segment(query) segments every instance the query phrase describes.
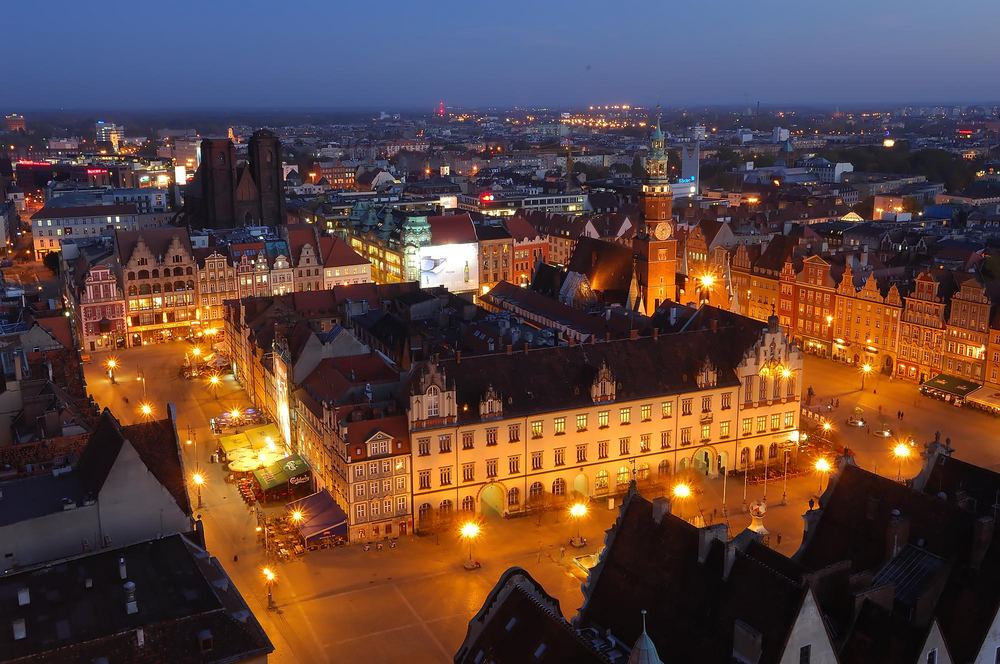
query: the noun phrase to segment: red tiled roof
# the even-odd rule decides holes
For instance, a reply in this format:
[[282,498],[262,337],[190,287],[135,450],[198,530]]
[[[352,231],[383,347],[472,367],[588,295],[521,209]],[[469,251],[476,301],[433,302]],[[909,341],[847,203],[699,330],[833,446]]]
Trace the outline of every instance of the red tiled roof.
[[349,388],[363,386],[368,383],[374,384],[394,382],[400,378],[398,372],[391,367],[376,353],[323,359],[303,382],[302,386],[315,398],[322,401],[336,402],[344,397]]
[[441,216],[431,216],[426,219],[431,229],[431,241],[433,245],[439,245],[473,243],[477,243],[477,236],[470,213]]
[[[394,441],[390,454],[407,454],[410,450],[410,441],[407,416],[401,414],[369,420],[349,421],[347,425],[347,441],[349,441],[349,454],[353,462],[367,458],[364,442],[381,432],[393,437]],[[360,447],[361,454],[354,454]]]
[[515,240],[520,241],[531,240],[540,237],[544,237],[527,219],[517,214],[507,218],[505,224],[508,232]]
[[123,204],[121,205],[98,205],[63,207],[44,207],[32,215],[31,219],[60,219],[67,218],[100,217],[119,215],[137,214],[137,207],[133,204]]
[[72,332],[68,318],[64,316],[61,315],[57,316],[52,316],[36,318],[36,323],[51,334],[65,349],[70,350],[75,348],[72,336]]
[[320,259],[324,267],[335,267],[353,265],[360,265],[367,264],[369,261],[363,258],[341,239],[327,236],[320,239]]

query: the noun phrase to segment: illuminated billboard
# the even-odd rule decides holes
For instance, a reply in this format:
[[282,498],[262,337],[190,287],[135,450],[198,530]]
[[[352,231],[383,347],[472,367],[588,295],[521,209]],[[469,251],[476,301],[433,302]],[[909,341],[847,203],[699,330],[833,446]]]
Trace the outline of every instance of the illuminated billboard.
[[462,243],[420,247],[419,252],[420,274],[420,287],[444,286],[452,293],[471,291],[478,291],[479,285],[478,262],[478,245],[474,243]]

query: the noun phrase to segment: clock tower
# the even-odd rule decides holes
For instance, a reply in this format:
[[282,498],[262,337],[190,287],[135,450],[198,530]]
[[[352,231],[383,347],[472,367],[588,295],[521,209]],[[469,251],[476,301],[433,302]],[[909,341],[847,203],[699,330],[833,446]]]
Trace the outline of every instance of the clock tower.
[[672,214],[672,189],[667,177],[667,158],[664,135],[658,117],[650,142],[650,150],[646,158],[646,176],[641,186],[640,201],[644,221],[638,228],[633,244],[636,261],[636,274],[639,298],[636,309],[650,317],[662,302],[669,300],[676,301],[677,240],[673,237],[675,229]]

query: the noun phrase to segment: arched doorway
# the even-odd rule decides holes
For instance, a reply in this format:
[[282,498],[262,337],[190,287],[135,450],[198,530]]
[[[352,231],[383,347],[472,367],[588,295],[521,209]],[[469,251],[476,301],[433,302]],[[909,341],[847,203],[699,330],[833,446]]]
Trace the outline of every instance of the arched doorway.
[[682,458],[679,462],[678,467],[679,471],[683,471],[687,469],[688,465],[688,459],[686,458]]
[[893,362],[892,357],[886,356],[884,362],[884,373],[887,375],[891,375],[893,370]]
[[573,492],[582,498],[589,497],[589,492],[588,479],[584,473],[580,472],[576,476],[573,481]]
[[729,468],[728,456],[728,452],[720,452],[717,457],[717,471],[720,475],[726,473]]
[[697,452],[694,458],[694,464],[696,471],[700,474],[708,475],[711,470],[711,457],[708,450],[702,450]]
[[505,509],[505,491],[496,483],[485,486],[481,491],[479,495],[480,512],[487,518],[498,518],[503,516]]

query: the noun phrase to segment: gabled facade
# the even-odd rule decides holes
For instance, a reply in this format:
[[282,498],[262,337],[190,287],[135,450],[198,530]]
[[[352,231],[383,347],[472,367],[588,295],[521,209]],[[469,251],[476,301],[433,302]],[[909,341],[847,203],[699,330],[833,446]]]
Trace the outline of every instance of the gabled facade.
[[989,329],[991,317],[991,303],[984,285],[976,278],[971,275],[964,275],[957,291],[952,295],[947,323],[945,330],[943,352],[943,372],[976,382],[983,383],[986,354],[986,346],[989,339]]
[[867,365],[874,370],[893,375],[897,358],[902,312],[902,299],[895,284],[890,285],[884,296],[871,271],[860,289],[856,288],[853,269],[848,263],[838,288],[836,312],[834,317],[835,357],[858,366]]
[[941,291],[942,287],[941,280],[932,273],[925,271],[915,277],[912,290],[905,296],[901,319],[899,341],[899,354],[896,369],[897,377],[922,383],[939,373],[943,364],[942,353],[948,303]]

